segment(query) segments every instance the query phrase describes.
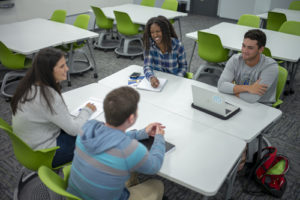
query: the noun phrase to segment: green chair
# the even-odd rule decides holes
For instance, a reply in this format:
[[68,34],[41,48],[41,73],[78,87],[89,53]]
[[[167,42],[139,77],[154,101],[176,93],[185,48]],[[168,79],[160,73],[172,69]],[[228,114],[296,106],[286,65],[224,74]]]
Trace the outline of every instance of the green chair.
[[193,79],[197,80],[199,78],[200,74],[204,74],[205,69],[211,69],[221,71],[224,69],[224,62],[226,62],[229,58],[229,50],[224,48],[218,35],[200,31],[198,31],[198,53],[199,57],[205,61],[205,63],[200,65],[200,66],[194,76]]
[[280,98],[284,89],[288,74],[288,71],[283,67],[279,66],[278,73],[278,78],[276,92],[276,101],[272,106],[272,107],[279,108],[280,106],[283,102]]
[[[88,41],[79,41],[81,42],[76,42],[72,43],[73,47],[71,52],[71,44],[70,44],[63,46],[57,47],[68,53],[69,57],[68,64],[70,68],[68,72],[68,74],[73,74],[80,73],[80,74],[86,71],[94,68],[94,67],[88,56],[85,51],[81,50],[82,46],[83,48],[87,42]],[[73,25],[79,28],[81,28],[87,30],[89,24],[90,16],[86,14],[82,14],[77,16]],[[81,53],[84,57],[84,59],[74,59],[75,55]],[[76,68],[76,70],[74,64],[77,63]],[[69,81],[69,76],[68,79]]]
[[[139,30],[140,25],[138,24],[134,24],[128,14],[123,12],[115,11],[114,10],[114,14],[116,19],[117,25],[117,29],[121,36],[121,38],[120,47],[119,47],[115,49],[115,53],[117,54],[117,57],[124,56],[128,56],[132,59],[136,56],[142,55],[143,53],[143,47],[142,49],[143,44],[141,38],[141,33]],[[140,44],[140,46],[129,46],[132,41],[138,41]]]
[[[18,182],[17,186],[14,191],[14,195],[18,196],[19,194],[19,189],[27,183],[27,180],[29,180],[36,175],[36,173],[40,166],[44,165],[50,168],[52,168],[52,161],[54,157],[56,151],[59,147],[58,146],[50,148],[38,150],[34,150],[30,147],[14,133],[12,127],[6,122],[1,118],[0,119],[0,129],[2,129],[6,132],[9,137],[11,141],[14,152],[16,158],[20,163],[23,166],[18,175]],[[34,171],[26,176],[24,179],[23,176],[25,172],[25,168]],[[63,166],[60,166],[53,169],[58,169],[62,167]]]
[[257,16],[255,15],[245,14],[241,16],[240,17],[237,23],[238,25],[251,26],[249,27],[259,28],[260,26],[260,18]]
[[63,170],[64,178],[61,177],[57,174],[51,169],[45,166],[41,166],[38,170],[38,174],[40,179],[49,189],[58,194],[67,198],[67,199],[80,200],[82,200],[80,198],[70,193],[66,190],[68,186],[68,181],[71,168],[71,165],[64,167]]
[[268,14],[267,23],[266,28],[270,30],[278,31],[282,24],[286,21],[287,21],[286,16],[284,13],[273,12],[269,11]]
[[300,22],[294,21],[287,21],[283,23],[280,28],[279,31],[280,32],[291,34],[295,35],[300,36]]
[[163,3],[161,8],[174,11],[177,11],[178,5],[178,1],[176,0],[165,0]]
[[65,23],[66,15],[67,14],[66,10],[57,9],[59,10],[55,10],[52,15],[50,19],[50,20],[62,23]]
[[27,59],[25,55],[19,54],[15,54],[7,48],[5,44],[0,41],[0,61],[3,67],[4,67],[10,70],[9,71],[5,73],[1,85],[1,94],[9,100],[13,95],[16,87],[13,87],[19,82],[14,80],[19,78],[25,76],[26,71],[30,66],[31,68],[31,59]]
[[288,9],[293,10],[300,10],[300,1],[295,1],[291,2]]
[[118,47],[120,42],[119,40],[107,39],[108,38],[106,37],[110,35],[112,39],[113,33],[113,28],[114,26],[113,21],[112,19],[108,19],[103,12],[99,7],[91,6],[96,18],[96,23],[99,28],[104,29],[104,33],[103,31],[100,32],[98,41],[94,43],[94,46],[105,50],[108,49],[114,49]]
[[141,5],[145,6],[154,7],[155,5],[155,0],[142,0],[140,4]]
[[[177,11],[178,5],[178,1],[176,0],[165,0],[163,3],[161,8],[174,11]],[[173,25],[174,21],[173,19],[172,19],[170,21]]]

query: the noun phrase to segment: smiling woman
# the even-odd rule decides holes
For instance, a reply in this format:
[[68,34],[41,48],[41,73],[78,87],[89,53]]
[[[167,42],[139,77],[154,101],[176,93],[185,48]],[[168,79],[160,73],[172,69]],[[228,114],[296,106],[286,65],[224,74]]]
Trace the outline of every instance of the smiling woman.
[[172,24],[169,21],[169,20],[162,16],[158,16],[150,19],[147,23],[145,29],[143,38],[145,50],[144,51],[144,72],[147,79],[150,80],[152,87],[157,88],[159,85],[159,81],[154,74],[153,70],[155,70],[170,73],[179,76],[184,76],[187,71],[187,66],[186,55],[182,43],[179,41]]
[[76,136],[82,132],[81,127],[96,109],[94,105],[88,104],[80,112],[78,116],[74,118],[70,115],[68,110],[61,95],[60,87],[59,83],[67,78],[68,67],[65,60],[63,52],[54,48],[48,48],[40,51],[35,57],[32,66],[28,71],[25,76],[20,82],[11,102],[12,114],[13,112],[12,121],[13,131],[26,143],[35,150],[48,148],[56,146],[60,146],[56,153],[52,163],[53,167],[56,167],[65,163],[72,161],[74,148],[75,144]]

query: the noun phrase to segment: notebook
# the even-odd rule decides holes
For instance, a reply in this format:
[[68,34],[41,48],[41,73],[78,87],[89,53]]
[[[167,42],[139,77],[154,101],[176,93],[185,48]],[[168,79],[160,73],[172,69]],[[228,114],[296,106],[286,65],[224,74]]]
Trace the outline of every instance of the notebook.
[[85,107],[87,103],[91,103],[95,105],[97,109],[90,117],[89,119],[94,119],[103,112],[103,101],[100,99],[92,97],[90,97],[86,102],[71,112],[71,115],[76,116],[78,116],[80,111],[81,111],[81,109]]
[[[140,140],[138,141],[141,143],[149,150],[150,150],[152,145],[154,141],[154,137],[149,137],[148,139]],[[170,151],[172,148],[172,151],[175,147],[175,145],[170,143],[166,141],[165,142],[166,152]]]
[[240,108],[225,101],[222,95],[222,94],[215,92],[199,87],[192,85],[192,92],[193,100],[192,107],[199,110],[219,118],[222,119],[228,119],[240,111]]
[[147,90],[151,91],[160,92],[166,84],[167,83],[167,79],[162,78],[158,78],[158,79],[160,83],[158,87],[157,88],[153,88],[151,85],[150,81],[149,81],[145,78],[138,84],[137,89]]

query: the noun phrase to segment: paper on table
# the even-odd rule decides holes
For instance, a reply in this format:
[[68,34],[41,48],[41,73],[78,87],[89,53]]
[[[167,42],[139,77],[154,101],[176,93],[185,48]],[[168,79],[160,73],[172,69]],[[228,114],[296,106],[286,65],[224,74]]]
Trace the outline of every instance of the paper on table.
[[150,81],[149,81],[145,78],[138,84],[137,89],[149,90],[150,91],[160,92],[163,88],[167,82],[167,79],[162,78],[158,78],[158,79],[160,83],[158,87],[157,88],[153,88],[151,85]]
[[72,110],[71,115],[76,116],[78,116],[81,109],[85,107],[87,103],[90,103],[95,105],[97,109],[90,117],[89,119],[94,119],[103,112],[103,101],[100,99],[92,97],[90,97],[86,102],[73,111]]

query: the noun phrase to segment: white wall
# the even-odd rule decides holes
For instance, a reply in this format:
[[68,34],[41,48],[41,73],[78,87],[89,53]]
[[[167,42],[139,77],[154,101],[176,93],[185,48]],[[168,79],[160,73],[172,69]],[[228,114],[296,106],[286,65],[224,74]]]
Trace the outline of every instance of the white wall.
[[288,8],[290,3],[293,1],[296,1],[294,0],[272,0],[271,3],[270,7],[271,9],[276,8]]
[[72,15],[86,12],[90,9],[90,5],[96,5],[94,6],[104,7],[118,5],[128,3],[132,3],[134,0],[10,0],[16,4],[13,8],[5,9],[0,9],[0,24],[15,22],[38,17],[49,19],[52,13],[56,9],[63,9],[67,10],[67,15]]
[[[161,7],[164,1],[165,0],[156,0],[155,5],[155,7]],[[190,9],[190,0],[177,0],[179,3],[179,1],[183,1],[187,2],[186,10],[189,11]],[[139,3],[143,0],[133,0],[134,3],[139,4],[141,4]]]

